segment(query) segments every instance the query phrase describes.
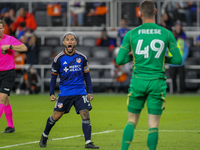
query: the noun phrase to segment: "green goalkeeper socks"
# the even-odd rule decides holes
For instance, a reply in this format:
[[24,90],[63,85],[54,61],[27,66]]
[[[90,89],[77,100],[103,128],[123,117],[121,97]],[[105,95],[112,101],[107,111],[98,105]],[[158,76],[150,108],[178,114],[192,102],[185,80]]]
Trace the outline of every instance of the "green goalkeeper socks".
[[158,141],[158,128],[151,128],[150,127],[148,136],[147,141],[147,145],[149,149],[150,150],[156,150],[157,145]]
[[134,134],[135,124],[132,122],[127,122],[127,123],[124,129],[122,140],[121,150],[128,150],[129,147],[131,142],[132,142],[132,141]]

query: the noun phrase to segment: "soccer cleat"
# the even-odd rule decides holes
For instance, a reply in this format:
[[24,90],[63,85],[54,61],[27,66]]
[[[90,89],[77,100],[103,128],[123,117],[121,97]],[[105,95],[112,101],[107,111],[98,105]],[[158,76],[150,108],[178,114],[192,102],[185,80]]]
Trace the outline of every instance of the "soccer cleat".
[[0,133],[14,133],[15,132],[15,128],[13,127],[14,128],[8,127],[5,129],[6,130]]
[[39,147],[46,148],[48,137],[44,137],[43,134],[42,134],[39,145],[41,146]]
[[99,149],[99,147],[94,145],[93,142],[91,142],[87,144],[86,143],[85,148],[95,149]]

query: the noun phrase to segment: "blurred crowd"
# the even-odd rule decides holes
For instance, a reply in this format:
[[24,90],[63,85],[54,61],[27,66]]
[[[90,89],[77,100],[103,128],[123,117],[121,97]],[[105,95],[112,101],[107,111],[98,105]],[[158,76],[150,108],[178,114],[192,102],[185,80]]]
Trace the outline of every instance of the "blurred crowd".
[[1,10],[1,18],[5,23],[5,34],[14,36],[15,37],[20,41],[25,44],[28,48],[28,51],[25,53],[15,53],[15,61],[17,65],[30,64],[37,64],[38,62],[38,53],[39,49],[37,45],[37,38],[35,34],[34,35],[34,31],[37,27],[37,22],[36,22],[33,14],[31,13],[30,13],[23,8],[20,8],[16,13],[14,9],[5,7],[7,8]]
[[[125,87],[127,90],[129,83],[129,78],[131,74],[131,63],[128,67],[126,66],[116,66],[115,59],[122,42],[125,35],[132,27],[129,27],[131,18],[127,18],[127,15],[123,13],[124,11],[122,9],[122,18],[119,22],[119,27],[110,29],[105,26],[105,16],[109,11],[104,2],[96,1],[89,5],[86,2],[77,0],[72,0],[68,3],[60,2],[55,2],[51,3],[46,6],[47,15],[52,17],[57,17],[64,13],[66,16],[66,18],[70,17],[71,26],[85,26],[89,25],[96,26],[104,26],[100,32],[95,45],[97,47],[107,47],[109,50],[109,52],[112,56],[112,60],[110,60],[113,66],[111,71],[110,76],[117,81],[116,89],[113,90],[116,92],[121,92],[120,87]],[[200,53],[200,35],[196,41],[192,41],[192,43],[188,43],[188,38],[184,30],[183,26],[194,26],[199,11],[197,8],[197,2],[182,2],[164,1],[162,4],[161,11],[160,20],[158,24],[169,30],[173,32],[174,36],[175,36],[181,53],[183,57],[183,63],[181,66],[177,66],[169,65],[169,72],[168,76],[172,79],[174,93],[184,93],[186,89],[186,85],[185,81],[186,75],[185,64],[187,64],[187,59],[191,54],[190,50],[191,46],[199,48],[199,55]],[[6,7],[0,10],[0,17],[5,23],[5,34],[14,36],[28,47],[28,51],[25,53],[15,53],[15,61],[16,65],[22,65],[26,64],[33,65],[39,63],[39,56],[40,46],[38,43],[38,39],[34,32],[38,26],[34,15],[37,10],[37,6],[34,5],[33,12],[29,12],[23,7],[17,10],[16,10],[11,7]],[[24,70],[21,70],[20,66],[15,68],[20,77],[24,74]],[[109,31],[117,31],[117,36],[113,37],[109,35]],[[140,18],[138,18],[138,7],[135,7],[135,17],[141,22]],[[95,20],[100,20],[101,22],[96,25]],[[68,4],[70,9],[68,12],[66,9]],[[179,81],[177,86],[176,82],[178,77]],[[171,55],[168,51],[165,55]],[[198,90],[200,93],[200,84]],[[56,57],[53,54],[52,57]],[[102,19],[104,16],[104,20]],[[199,61],[200,64],[200,58]]]
[[[22,69],[22,66],[25,64],[31,65],[36,64],[38,64],[38,56],[39,48],[37,44],[37,38],[34,32],[37,27],[37,23],[32,13],[30,13],[23,8],[20,8],[16,13],[14,9],[6,7],[7,8],[2,9],[0,19],[4,21],[5,23],[5,29],[4,34],[10,35],[15,37],[20,41],[27,46],[28,50],[27,52],[15,52],[15,58],[14,58],[16,66],[16,74],[18,78],[21,78],[26,70],[27,69]],[[27,80],[32,80],[31,76],[27,76]],[[26,94],[32,93],[34,92],[26,92]]]

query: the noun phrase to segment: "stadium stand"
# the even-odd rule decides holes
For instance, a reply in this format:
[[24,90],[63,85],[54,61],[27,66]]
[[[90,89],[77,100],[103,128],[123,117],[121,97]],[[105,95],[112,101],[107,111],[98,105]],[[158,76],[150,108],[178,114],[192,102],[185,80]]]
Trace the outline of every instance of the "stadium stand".
[[56,46],[53,48],[53,52],[55,56],[58,54],[63,50],[64,50],[64,46]]
[[[186,70],[186,82],[187,80],[188,79],[198,79],[198,76],[197,71],[193,70],[188,70],[190,69]],[[195,83],[187,82],[186,86],[186,90],[189,91],[194,91],[198,90],[198,83]]]
[[60,38],[58,37],[46,37],[45,40],[45,45],[48,46],[59,46],[60,44]]
[[42,46],[40,47],[39,56],[39,64],[51,64],[53,59],[52,54],[53,56],[53,48],[49,46]]
[[194,46],[193,38],[190,38],[190,37],[186,39],[186,43],[188,47],[190,47]]
[[38,26],[47,26],[51,23],[49,21],[48,23],[49,17],[47,15],[46,11],[36,11],[34,15],[35,15],[35,19],[37,23]]
[[108,47],[93,47],[92,50],[92,55],[94,60],[98,61],[103,64],[108,63],[106,62],[111,62],[112,60],[111,54],[109,53],[111,53]]
[[87,46],[76,46],[76,48],[75,49],[80,52],[84,54],[87,58],[90,58],[92,55],[91,51],[91,47]]
[[96,38],[92,37],[83,37],[82,42],[83,47],[84,46],[88,46],[95,47],[96,45]]
[[[99,15],[93,16],[89,18],[88,14],[93,7],[94,9],[94,3],[89,0],[84,0],[86,3],[85,7],[86,9],[84,16],[84,26],[70,27],[70,20],[67,15],[68,5],[62,5],[61,15],[56,17],[47,15],[47,4],[51,3],[42,1],[34,0],[27,1],[27,3],[22,0],[14,1],[16,0],[10,0],[8,5],[6,1],[0,1],[0,12],[5,7],[9,6],[15,9],[17,15],[17,10],[22,7],[23,7],[30,12],[33,12],[38,26],[34,33],[38,38],[38,45],[40,46],[39,59],[39,65],[35,67],[42,72],[42,67],[48,68],[50,70],[51,67],[45,65],[51,65],[53,58],[64,48],[62,45],[62,37],[65,32],[70,31],[74,32],[78,37],[78,43],[76,49],[86,55],[88,59],[90,67],[91,75],[94,80],[93,81],[94,86],[97,90],[101,91],[97,86],[103,86],[102,83],[109,87],[112,83],[109,71],[109,63],[113,60],[112,52],[106,47],[96,47],[96,40],[99,36],[99,32],[104,28],[106,28],[110,37],[117,38],[117,31],[120,25],[119,20],[124,17],[127,21],[127,24],[130,29],[134,28],[136,26],[140,25],[141,21],[140,18],[136,17],[136,11],[135,11],[139,1],[126,1],[118,0],[114,1],[102,0],[102,6],[106,6],[108,10],[103,16]],[[187,81],[186,83],[187,89],[196,89],[196,83],[187,79],[196,79],[194,80],[200,83],[198,79],[198,71],[200,70],[199,61],[200,57],[199,54],[199,50],[196,46],[196,39],[199,34],[200,36],[200,30],[199,26],[200,22],[199,17],[192,21],[193,26],[187,26],[186,18],[179,18],[183,23],[183,27],[186,32],[187,37],[186,42],[189,47],[189,56],[186,62],[186,68],[189,67],[186,71],[186,77]],[[180,2],[177,0],[173,1],[157,0],[155,4],[159,12],[169,10],[165,7],[165,3]],[[48,77],[46,74],[45,76],[41,76],[41,82]],[[160,22],[160,17],[158,14],[156,18],[158,23]],[[168,71],[166,68],[166,74],[168,77]],[[63,1],[58,1],[55,2],[62,3]],[[169,12],[172,16],[173,16],[173,12]],[[107,79],[111,80],[108,82],[103,82],[103,81],[108,81]],[[190,69],[194,67],[198,69]],[[168,84],[172,84],[169,81]]]

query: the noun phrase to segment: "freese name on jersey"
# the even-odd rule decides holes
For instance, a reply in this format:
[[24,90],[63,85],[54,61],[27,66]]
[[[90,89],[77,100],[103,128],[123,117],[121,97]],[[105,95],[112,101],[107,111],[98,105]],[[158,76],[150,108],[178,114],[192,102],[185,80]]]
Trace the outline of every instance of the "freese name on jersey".
[[138,29],[138,34],[161,34],[161,30],[159,29],[140,29],[139,31]]

